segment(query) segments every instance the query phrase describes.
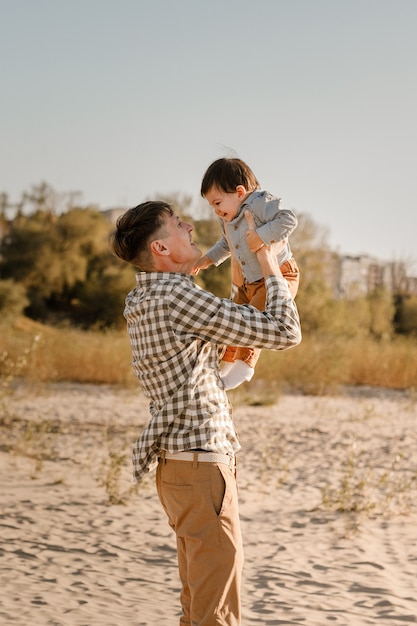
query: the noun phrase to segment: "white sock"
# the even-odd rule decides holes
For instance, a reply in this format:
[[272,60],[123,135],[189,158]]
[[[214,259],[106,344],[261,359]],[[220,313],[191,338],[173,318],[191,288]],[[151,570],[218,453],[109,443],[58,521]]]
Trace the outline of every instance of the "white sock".
[[223,382],[226,390],[235,388],[244,382],[249,382],[254,374],[254,369],[241,360],[236,360],[233,364],[233,366],[226,374],[221,376]]
[[222,377],[229,373],[234,364],[234,362],[224,361],[221,362],[220,371],[221,377]]

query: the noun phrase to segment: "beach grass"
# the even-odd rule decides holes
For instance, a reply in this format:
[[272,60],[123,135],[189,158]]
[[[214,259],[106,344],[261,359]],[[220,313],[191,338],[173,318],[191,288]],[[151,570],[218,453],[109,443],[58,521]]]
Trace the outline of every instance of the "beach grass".
[[[248,404],[274,404],[282,388],[312,395],[319,395],[337,392],[342,385],[362,385],[404,390],[417,390],[417,339],[398,336],[388,340],[377,340],[370,337],[354,339],[320,335],[322,336],[304,336],[302,343],[294,349],[281,352],[263,351],[256,368],[255,376],[250,385],[243,385],[239,393],[240,400]],[[70,381],[84,383],[118,385],[124,387],[137,386],[131,365],[131,355],[128,337],[125,330],[85,331],[72,327],[49,327],[25,318],[19,318],[11,324],[2,327],[0,337],[0,372],[3,382],[9,378],[23,377],[32,382],[49,382]]]

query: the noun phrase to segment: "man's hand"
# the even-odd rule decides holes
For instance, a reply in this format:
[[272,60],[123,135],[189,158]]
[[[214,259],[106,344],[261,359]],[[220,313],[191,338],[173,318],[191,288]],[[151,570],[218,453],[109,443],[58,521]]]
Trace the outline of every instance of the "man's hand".
[[[247,222],[248,228],[246,235],[247,242],[251,251],[252,252],[256,253],[260,250],[266,245],[259,236],[256,231],[256,225],[253,216],[249,211],[245,211],[245,217]],[[288,240],[285,239],[280,241],[272,243],[270,247],[274,254],[278,255],[285,246]]]
[[265,244],[257,233],[256,228],[255,222],[253,216],[249,211],[245,211],[245,217],[248,225],[248,229],[246,235],[246,240],[248,245],[251,252],[255,253],[262,248]]
[[[256,251],[258,262],[260,263],[264,276],[273,275],[282,276],[278,263],[277,256],[285,245],[285,240],[274,243],[270,246],[268,246],[263,243]],[[245,211],[245,216],[248,227],[247,235],[247,240],[253,237],[253,235],[257,236],[255,222],[253,216],[249,211]]]

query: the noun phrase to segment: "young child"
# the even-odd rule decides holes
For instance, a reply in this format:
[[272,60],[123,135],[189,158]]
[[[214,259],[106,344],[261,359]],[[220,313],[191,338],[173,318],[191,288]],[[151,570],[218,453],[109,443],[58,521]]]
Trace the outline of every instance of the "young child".
[[[292,298],[297,294],[299,279],[299,271],[287,240],[298,224],[295,214],[291,211],[280,208],[281,200],[268,192],[260,190],[260,185],[253,172],[245,162],[237,158],[220,158],[210,165],[204,175],[201,186],[201,194],[213,208],[220,221],[223,235],[195,265],[195,274],[213,264],[217,266],[231,256],[232,294],[233,301],[239,304],[250,304],[263,311],[265,305],[266,292],[264,279],[255,252],[264,245],[270,245],[275,242],[283,241],[283,246],[278,256],[282,276],[287,280]],[[245,381],[250,381],[254,373],[254,369],[260,354],[260,349],[228,346],[223,357],[222,379],[226,389],[233,389]],[[247,233],[247,223],[244,215],[247,210],[253,215],[256,229]]]

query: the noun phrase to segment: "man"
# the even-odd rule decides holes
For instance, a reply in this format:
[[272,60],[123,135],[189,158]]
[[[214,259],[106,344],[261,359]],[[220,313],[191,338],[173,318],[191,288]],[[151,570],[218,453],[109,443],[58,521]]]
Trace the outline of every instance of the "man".
[[[150,403],[151,419],[134,446],[133,459],[135,481],[157,465],[156,481],[158,494],[171,526],[176,533],[179,570],[182,585],[180,626],[238,626],[240,622],[240,588],[243,557],[235,475],[235,455],[240,448],[232,417],[231,407],[219,374],[219,363],[226,344],[281,350],[297,345],[301,340],[300,324],[296,307],[280,271],[274,246],[263,246],[257,253],[267,287],[265,312],[218,297],[199,288],[194,282],[195,265],[202,253],[192,239],[192,226],[181,220],[166,202],[149,201],[129,210],[118,219],[111,241],[114,253],[139,268],[136,287],[126,298],[125,316],[132,350],[134,370]],[[255,230],[253,217],[247,214],[248,232]]]

